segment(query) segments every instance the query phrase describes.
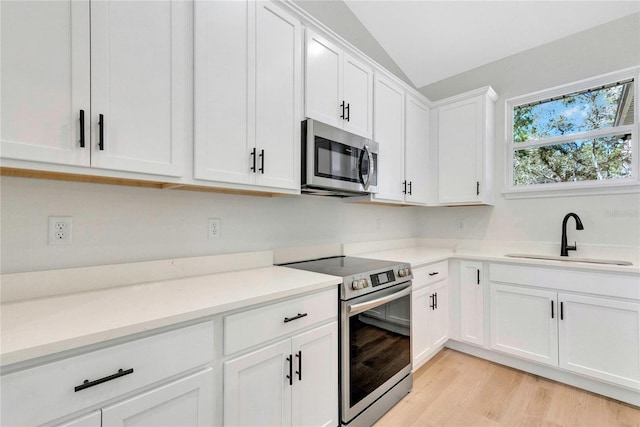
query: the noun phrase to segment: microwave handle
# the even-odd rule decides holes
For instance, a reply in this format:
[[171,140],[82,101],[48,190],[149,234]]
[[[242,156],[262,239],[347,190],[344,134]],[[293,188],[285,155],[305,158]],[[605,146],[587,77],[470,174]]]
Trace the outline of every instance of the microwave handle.
[[365,302],[353,305],[348,305],[348,312],[350,315],[354,315],[385,304],[392,301],[408,295],[411,293],[411,288],[410,286],[398,292],[380,298]]
[[[366,182],[360,172],[360,179],[363,185],[364,190],[368,190],[371,180],[374,171],[373,156],[366,143],[363,147],[363,149],[366,154],[368,158],[369,164],[369,172],[367,176]],[[364,152],[360,159],[360,166],[359,170],[361,171],[362,161],[364,157]]]

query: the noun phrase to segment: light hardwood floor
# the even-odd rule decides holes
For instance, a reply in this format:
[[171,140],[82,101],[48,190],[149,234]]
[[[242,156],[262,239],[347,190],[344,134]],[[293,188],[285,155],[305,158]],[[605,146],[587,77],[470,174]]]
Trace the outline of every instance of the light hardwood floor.
[[379,420],[375,427],[436,426],[552,426],[556,427],[593,426],[613,426],[617,427],[640,426],[640,408],[607,398],[569,386],[448,349],[444,349],[415,373],[413,391]]

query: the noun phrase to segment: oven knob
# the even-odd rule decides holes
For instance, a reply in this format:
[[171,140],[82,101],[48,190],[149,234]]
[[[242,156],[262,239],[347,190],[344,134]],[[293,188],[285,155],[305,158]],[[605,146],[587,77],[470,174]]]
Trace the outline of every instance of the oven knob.
[[360,281],[356,279],[355,281],[354,279],[351,285],[352,289],[355,290],[359,289],[359,283]]
[[361,287],[364,288],[369,287],[369,283],[367,278],[361,280]]
[[411,274],[411,270],[408,268],[406,268],[405,271],[405,276],[409,276]]
[[399,277],[403,277],[407,274],[405,274],[405,270],[403,269],[399,269],[398,271],[398,275]]

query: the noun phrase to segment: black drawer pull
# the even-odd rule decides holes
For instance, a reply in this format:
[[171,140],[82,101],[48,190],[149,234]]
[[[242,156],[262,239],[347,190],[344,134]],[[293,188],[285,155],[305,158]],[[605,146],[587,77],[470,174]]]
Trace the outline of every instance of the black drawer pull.
[[284,319],[284,323],[287,323],[300,318],[304,317],[308,315],[308,313],[299,313],[295,316],[290,318],[289,317],[285,317]]
[[434,276],[439,274],[439,272],[432,272],[427,274],[430,276]]
[[132,374],[134,371],[132,368],[127,370],[119,369],[117,373],[92,381],[84,380],[83,384],[74,387],[74,393],[97,385],[126,375]]

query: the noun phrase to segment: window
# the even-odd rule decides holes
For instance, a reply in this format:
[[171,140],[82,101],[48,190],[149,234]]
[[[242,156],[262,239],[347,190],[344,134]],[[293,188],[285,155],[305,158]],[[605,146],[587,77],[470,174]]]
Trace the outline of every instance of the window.
[[513,99],[507,100],[509,161],[507,186],[512,192],[548,190],[561,190],[634,185],[638,184],[638,122],[634,104],[636,98],[638,69],[633,69]]

